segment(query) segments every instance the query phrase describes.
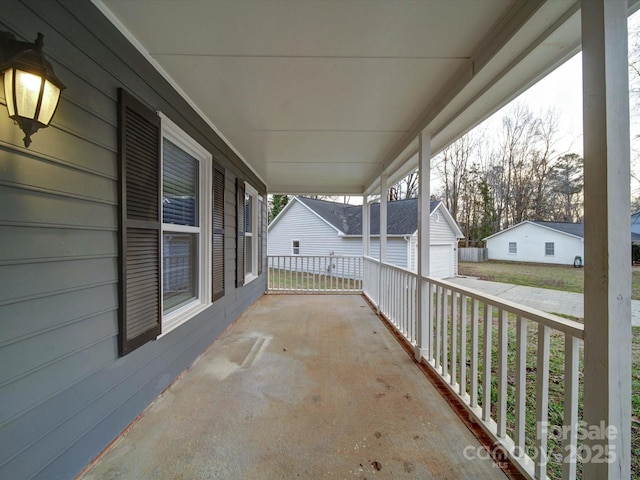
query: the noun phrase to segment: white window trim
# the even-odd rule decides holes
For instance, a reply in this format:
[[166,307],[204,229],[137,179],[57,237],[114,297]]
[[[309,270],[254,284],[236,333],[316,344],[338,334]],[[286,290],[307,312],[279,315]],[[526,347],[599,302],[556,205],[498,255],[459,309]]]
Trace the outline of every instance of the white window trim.
[[[252,232],[249,233],[245,232],[245,240],[247,236],[252,237],[252,256],[251,254],[252,262],[250,272],[245,274],[245,279],[244,283],[246,284],[258,278],[258,241],[259,237],[257,229],[260,229],[258,210],[260,209],[260,205],[258,191],[252,186],[249,183],[245,182],[245,194],[249,195],[253,197],[251,217]],[[247,270],[246,265],[246,239],[245,242],[245,270]]]
[[[161,119],[162,131],[162,139],[166,138],[196,159],[199,163],[198,207],[199,217],[199,227],[162,224],[162,231],[169,231],[198,233],[198,256],[197,260],[198,274],[198,285],[197,294],[195,299],[162,315],[162,337],[210,306],[211,302],[211,274],[212,212],[212,169],[213,159],[211,154],[166,116],[162,112],[158,112]],[[161,141],[160,169],[162,173],[164,153]],[[161,311],[163,311],[163,296],[161,296]],[[163,279],[163,272],[161,271],[161,279]],[[161,258],[161,270],[163,264]],[[165,251],[162,246],[161,251]]]
[[[511,255],[517,255],[517,242],[508,242],[508,254]],[[511,244],[514,244],[515,246],[515,251],[513,252],[511,252]]]
[[[550,257],[554,257],[555,255],[555,242],[545,242],[545,256]],[[553,253],[549,254],[547,252],[547,244],[551,244],[553,249]]]
[[[291,242],[291,254],[294,255],[300,255],[300,240],[298,239],[292,239]],[[298,253],[295,253],[295,248],[294,243],[297,242],[298,242]]]

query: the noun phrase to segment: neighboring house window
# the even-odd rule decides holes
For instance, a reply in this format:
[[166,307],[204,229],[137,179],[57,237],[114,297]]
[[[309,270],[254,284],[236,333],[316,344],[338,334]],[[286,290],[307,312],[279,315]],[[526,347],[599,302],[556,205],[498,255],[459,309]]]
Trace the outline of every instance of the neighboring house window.
[[162,242],[163,300],[163,334],[176,327],[193,316],[189,309],[209,302],[211,289],[209,261],[211,240],[210,216],[211,194],[211,155],[166,117],[162,116]]
[[517,254],[517,242],[509,242],[509,254]]
[[245,183],[244,221],[245,225],[244,233],[245,245],[244,251],[245,257],[244,263],[245,269],[245,284],[258,276],[258,245],[259,209],[260,205],[257,191],[249,184]]
[[545,245],[545,255],[548,256],[554,256],[554,243],[552,242],[546,242]]
[[300,241],[298,240],[292,240],[292,254],[295,255],[300,255]]

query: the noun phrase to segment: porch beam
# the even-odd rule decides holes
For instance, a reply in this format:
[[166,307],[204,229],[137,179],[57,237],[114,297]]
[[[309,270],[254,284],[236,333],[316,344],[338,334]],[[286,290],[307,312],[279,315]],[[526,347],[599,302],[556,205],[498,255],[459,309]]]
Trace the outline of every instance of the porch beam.
[[428,276],[430,272],[430,174],[431,148],[431,136],[422,132],[418,138],[419,143],[418,160],[418,231],[417,264],[418,282],[417,297],[417,343],[415,349],[415,357],[419,362],[431,358],[431,353],[428,348],[429,342],[429,334],[431,327],[431,320],[430,316],[432,299],[429,293],[430,289],[429,284],[423,277]]
[[584,352],[584,419],[589,429],[596,428],[598,438],[585,440],[585,445],[593,460],[596,452],[604,452],[610,461],[588,462],[584,465],[584,480],[625,479],[630,478],[631,430],[631,328],[630,187],[629,116],[628,92],[627,0],[581,0],[582,35],[585,209]]

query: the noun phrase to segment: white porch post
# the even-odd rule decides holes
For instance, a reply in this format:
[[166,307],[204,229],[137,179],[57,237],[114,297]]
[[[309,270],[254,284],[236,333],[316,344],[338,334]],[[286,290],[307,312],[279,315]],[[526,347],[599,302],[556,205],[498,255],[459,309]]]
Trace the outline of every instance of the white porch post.
[[415,357],[420,363],[424,357],[427,361],[431,354],[429,342],[431,320],[430,316],[432,299],[429,293],[429,284],[423,280],[423,276],[428,276],[430,272],[430,167],[431,154],[430,145],[431,139],[429,134],[421,133],[419,137],[419,143],[418,182],[419,186],[418,195],[418,228],[417,269],[418,276],[417,301],[417,344],[415,350]]
[[363,256],[370,256],[370,220],[368,195],[364,194],[362,198],[363,198],[362,209],[362,227],[363,249]]
[[590,428],[602,426],[615,429],[615,433],[599,430],[597,439],[584,442],[593,460],[599,452],[611,458],[611,462],[589,462],[584,465],[584,480],[625,479],[630,478],[631,354],[631,336],[630,177],[627,29],[627,0],[581,0],[583,72],[585,212],[584,349],[584,420]]
[[379,217],[380,224],[379,229],[380,237],[379,235],[380,245],[380,263],[386,262],[387,242],[387,206],[388,184],[388,174],[383,174],[380,179],[380,213]]

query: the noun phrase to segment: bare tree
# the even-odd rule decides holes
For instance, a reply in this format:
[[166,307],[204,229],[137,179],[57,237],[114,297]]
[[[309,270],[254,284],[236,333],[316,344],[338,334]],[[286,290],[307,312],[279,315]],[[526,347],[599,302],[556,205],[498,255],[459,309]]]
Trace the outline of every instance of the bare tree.
[[549,177],[552,167],[553,149],[558,129],[557,114],[551,110],[539,117],[535,116],[527,106],[516,103],[502,119],[502,127],[498,147],[492,157],[492,174],[488,180],[497,198],[499,219],[503,228],[519,223],[527,219],[540,219],[546,216],[545,205]]
[[583,216],[582,210],[583,204],[583,160],[579,155],[571,153],[564,155],[558,159],[554,166],[550,176],[551,190],[550,201],[553,202],[554,207],[549,219],[565,222],[573,222],[582,220]]
[[470,164],[472,158],[478,148],[481,136],[477,133],[467,133],[443,150],[436,164],[436,168],[443,183],[443,190],[442,199],[454,219],[458,220],[460,212],[460,203],[464,185]]
[[418,181],[419,179],[417,170],[415,170],[388,189],[388,201],[394,201],[404,199],[415,198],[418,194]]

